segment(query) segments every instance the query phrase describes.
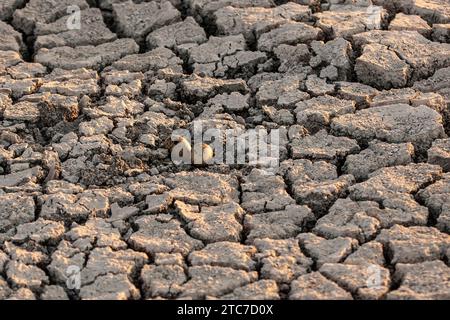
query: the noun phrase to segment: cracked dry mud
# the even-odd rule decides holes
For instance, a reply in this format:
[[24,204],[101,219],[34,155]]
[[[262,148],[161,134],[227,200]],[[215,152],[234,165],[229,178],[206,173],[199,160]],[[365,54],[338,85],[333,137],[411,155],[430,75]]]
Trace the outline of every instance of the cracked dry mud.
[[[0,299],[450,299],[450,30],[450,3],[446,0],[166,0],[142,1],[120,0],[0,0]],[[268,176],[259,168],[247,166],[176,166],[171,160],[167,140],[174,129],[192,129],[195,119],[208,128],[235,129],[281,129],[280,167],[274,175]],[[67,28],[67,7],[75,5],[81,9],[81,30]],[[68,269],[80,268],[80,290],[67,287]],[[371,285],[374,270],[378,270],[377,286]]]

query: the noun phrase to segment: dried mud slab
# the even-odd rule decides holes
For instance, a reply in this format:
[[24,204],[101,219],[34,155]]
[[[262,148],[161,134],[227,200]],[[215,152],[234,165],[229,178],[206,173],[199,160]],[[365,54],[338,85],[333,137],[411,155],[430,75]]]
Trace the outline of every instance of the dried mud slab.
[[441,261],[432,261],[415,264],[401,264],[397,265],[394,277],[396,277],[401,284],[398,290],[388,293],[387,298],[391,300],[397,299],[408,300],[432,300],[446,300],[450,297],[448,280],[449,268]]
[[425,106],[412,107],[405,104],[394,104],[392,105],[366,109],[358,111],[354,114],[343,115],[334,119],[331,126],[333,133],[352,137],[361,142],[368,142],[374,139],[394,143],[400,143],[411,142],[417,149],[421,150],[430,146],[435,139],[443,138],[445,134],[442,117],[439,113]]

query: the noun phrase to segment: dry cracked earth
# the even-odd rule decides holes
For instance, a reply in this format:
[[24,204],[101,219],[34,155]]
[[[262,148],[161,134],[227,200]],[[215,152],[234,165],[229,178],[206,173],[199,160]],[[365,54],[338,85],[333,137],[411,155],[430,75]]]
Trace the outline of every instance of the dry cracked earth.
[[[173,0],[169,1],[81,0],[0,0],[0,299],[450,299],[450,2],[446,0],[296,0]],[[194,120],[201,122],[205,128],[232,129],[281,129],[280,166],[275,175],[266,175],[260,167],[223,165],[199,166],[173,165],[167,140],[175,128],[191,128]],[[81,29],[68,28],[68,6],[77,6],[81,11]],[[80,268],[79,289],[68,286],[68,269]],[[378,269],[376,286],[369,284]]]

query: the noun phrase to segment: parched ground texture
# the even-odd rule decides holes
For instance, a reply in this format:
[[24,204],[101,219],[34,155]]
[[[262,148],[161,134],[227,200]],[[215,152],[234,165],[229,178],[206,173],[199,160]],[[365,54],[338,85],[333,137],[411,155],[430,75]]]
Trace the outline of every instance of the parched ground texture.
[[[450,299],[450,11],[449,0],[169,0],[140,1],[118,0],[0,0],[0,299]],[[191,128],[195,119],[208,128],[235,129],[267,128],[281,130],[281,166],[274,176],[266,175],[261,169],[244,166],[175,166],[171,161],[168,139],[175,128]],[[68,28],[69,5],[81,9],[81,29]],[[80,269],[80,290],[68,286],[69,270]]]

